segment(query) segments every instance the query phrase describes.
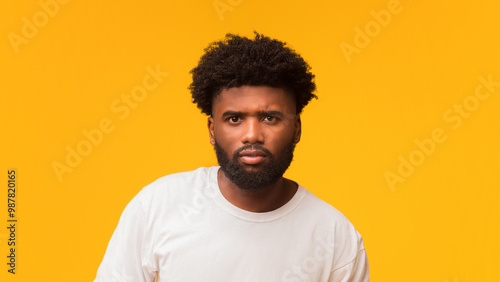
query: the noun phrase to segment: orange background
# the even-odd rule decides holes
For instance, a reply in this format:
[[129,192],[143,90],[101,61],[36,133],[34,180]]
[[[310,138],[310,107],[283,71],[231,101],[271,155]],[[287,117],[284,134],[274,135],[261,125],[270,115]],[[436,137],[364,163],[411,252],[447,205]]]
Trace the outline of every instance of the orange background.
[[[499,156],[500,106],[499,1],[425,1],[421,0],[333,1],[269,1],[257,0],[153,1],[31,1],[4,1],[0,10],[0,40],[1,170],[5,181],[0,193],[0,281],[92,281],[123,208],[141,188],[163,175],[217,164],[208,139],[206,119],[191,102],[189,72],[196,64],[208,43],[221,38],[228,32],[251,36],[254,30],[285,41],[308,61],[316,75],[319,100],[313,100],[303,113],[303,135],[293,164],[286,174],[343,212],[363,235],[368,253],[372,281],[500,281],[497,265],[500,260]],[[17,168],[17,275],[8,274],[7,259],[7,171]],[[127,104],[120,99],[142,86],[149,67],[169,74],[137,101]],[[108,131],[92,145],[82,131],[95,132],[103,121]],[[69,151],[79,149],[87,155],[70,163],[66,159]],[[54,163],[67,166],[56,174]]]

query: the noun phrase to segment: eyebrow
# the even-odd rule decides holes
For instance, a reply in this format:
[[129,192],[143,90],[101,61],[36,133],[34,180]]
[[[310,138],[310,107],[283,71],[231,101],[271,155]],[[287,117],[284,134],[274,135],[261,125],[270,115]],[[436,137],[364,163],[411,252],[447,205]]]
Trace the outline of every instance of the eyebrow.
[[[277,116],[282,117],[284,116],[282,112],[275,110],[271,110],[269,111],[259,111],[256,113],[260,116]],[[245,116],[249,114],[248,112],[236,111],[232,111],[231,110],[224,112],[222,115],[223,118],[229,116]]]

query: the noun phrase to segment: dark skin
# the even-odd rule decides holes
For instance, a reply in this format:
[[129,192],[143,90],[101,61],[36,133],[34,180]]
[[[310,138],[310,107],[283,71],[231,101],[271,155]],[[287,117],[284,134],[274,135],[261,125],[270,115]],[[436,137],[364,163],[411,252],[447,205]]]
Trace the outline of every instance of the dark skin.
[[[242,86],[222,90],[221,94],[214,99],[212,110],[212,116],[207,119],[211,145],[215,145],[215,140],[229,154],[229,158],[233,159],[233,152],[247,144],[258,144],[268,149],[274,156],[278,155],[282,148],[292,140],[296,143],[300,142],[301,130],[300,116],[296,114],[295,100],[282,89],[263,86]],[[296,192],[298,187],[296,183],[282,176],[275,184],[256,191],[244,190],[238,187],[219,169],[218,174],[218,180],[220,191],[229,202],[242,209],[252,212],[265,212],[274,210],[282,206],[290,200]],[[237,159],[248,171],[258,171],[269,160],[269,156],[248,156]]]

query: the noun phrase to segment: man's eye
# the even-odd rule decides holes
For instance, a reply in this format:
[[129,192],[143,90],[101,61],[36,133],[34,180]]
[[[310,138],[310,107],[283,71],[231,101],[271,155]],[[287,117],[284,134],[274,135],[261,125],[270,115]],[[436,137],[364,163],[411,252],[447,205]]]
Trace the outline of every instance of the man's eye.
[[240,120],[240,118],[236,116],[232,116],[234,117],[230,117],[229,120],[230,122],[235,123],[239,122]]
[[268,122],[272,122],[276,120],[276,117],[272,116],[267,116],[263,119]]

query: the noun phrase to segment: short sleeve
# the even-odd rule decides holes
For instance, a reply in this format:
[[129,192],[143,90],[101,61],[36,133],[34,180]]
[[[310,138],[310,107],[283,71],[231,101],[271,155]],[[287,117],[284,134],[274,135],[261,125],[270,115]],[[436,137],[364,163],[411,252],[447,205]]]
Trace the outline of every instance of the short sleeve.
[[102,262],[99,267],[96,278],[93,282],[150,282],[154,281],[156,274],[156,269],[153,267],[150,254],[152,243],[149,237],[150,232],[147,232],[147,223],[144,211],[141,203],[140,192],[125,208],[120,218],[118,225],[113,234],[108,246]]
[[354,259],[346,264],[339,267],[333,270],[330,275],[329,282],[368,282],[369,278],[368,263],[366,251],[364,248],[363,241],[360,236],[358,243],[358,248]]

